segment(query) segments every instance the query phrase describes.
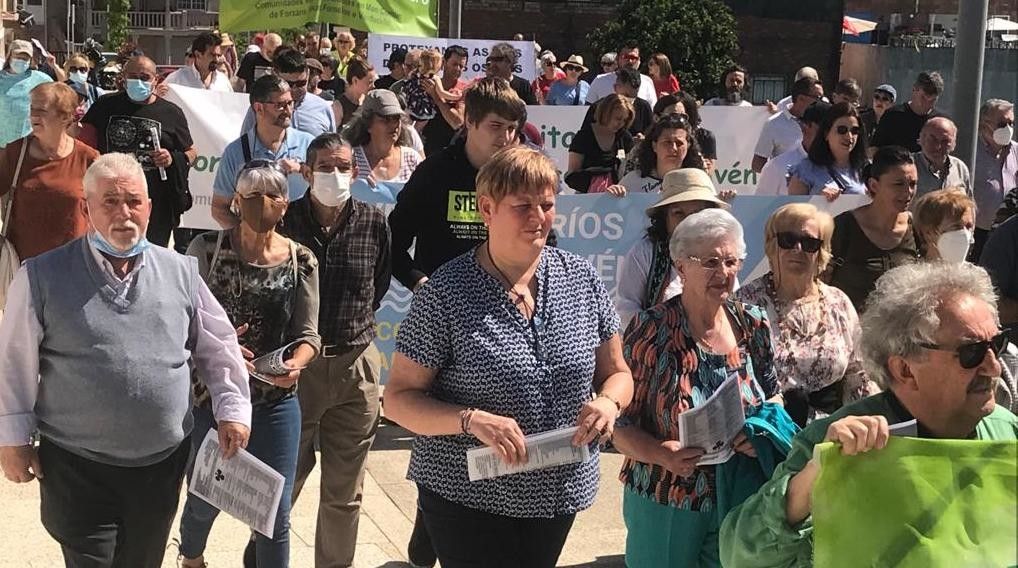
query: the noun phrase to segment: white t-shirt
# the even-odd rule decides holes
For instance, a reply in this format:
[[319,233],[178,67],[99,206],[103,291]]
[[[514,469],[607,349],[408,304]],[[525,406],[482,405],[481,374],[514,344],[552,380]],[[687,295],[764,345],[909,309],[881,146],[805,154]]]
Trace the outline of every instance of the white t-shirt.
[[234,92],[229,79],[226,75],[217,71],[212,72],[212,78],[207,88],[206,87],[197,69],[192,65],[188,65],[180,68],[172,72],[165,78],[164,82],[197,89],[206,89],[211,91],[226,92]]
[[634,170],[629,172],[621,179],[620,184],[624,186],[628,193],[656,193],[660,192],[662,180],[649,176],[645,177],[641,175],[639,170]]
[[[621,319],[622,329],[626,328],[634,316],[643,310],[645,288],[651,265],[655,243],[646,235],[623,257],[619,265],[617,274],[619,275],[615,301],[617,310]],[[669,274],[669,281],[660,300],[665,301],[682,293],[682,282],[673,264]],[[656,299],[648,305],[653,305],[657,303]]]
[[[586,101],[588,104],[592,104],[605,97],[614,93],[614,85],[616,81],[616,74],[613,72],[598,75],[591,83],[587,94]],[[653,81],[649,76],[641,74],[641,84],[637,94],[638,97],[648,102],[652,108],[656,103],[658,99],[654,86]]]
[[737,104],[732,104],[728,103],[726,99],[715,97],[705,102],[703,106],[723,106],[746,107],[753,107],[752,103],[744,99]]
[[755,195],[762,195],[771,196],[788,194],[788,175],[791,168],[807,157],[807,153],[800,142],[787,151],[768,161],[764,166],[760,173]]
[[791,149],[797,145],[801,145],[802,135],[798,120],[786,110],[782,111],[768,118],[763,127],[754,150],[755,155],[769,159],[773,158]]

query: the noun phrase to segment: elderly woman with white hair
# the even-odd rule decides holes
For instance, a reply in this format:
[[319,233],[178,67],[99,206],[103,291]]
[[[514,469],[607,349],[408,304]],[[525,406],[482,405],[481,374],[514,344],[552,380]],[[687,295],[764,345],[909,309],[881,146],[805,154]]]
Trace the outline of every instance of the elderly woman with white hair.
[[391,181],[405,183],[423,159],[419,152],[413,148],[412,127],[404,124],[404,113],[396,95],[387,89],[374,89],[365,95],[361,106],[342,132],[343,136],[353,147],[353,158],[359,172],[358,176],[373,185],[378,181]]
[[[826,441],[838,444],[845,455],[882,450],[889,439],[889,425],[915,420],[918,438],[1018,441],[1018,417],[996,403],[994,384],[1001,371],[1000,354],[1008,343],[1008,333],[1000,329],[993,283],[984,270],[967,263],[910,263],[891,269],[878,280],[862,316],[861,354],[868,376],[886,390],[846,406],[829,417],[812,422],[793,439],[791,451],[760,490],[729,513],[723,523],[720,539],[723,565],[747,568],[782,566],[813,566],[813,525],[811,496],[820,466],[813,458],[814,446]],[[963,535],[952,543],[958,553],[971,552],[978,559],[982,544]],[[938,534],[909,533],[907,538],[935,544]]]
[[[701,405],[727,381],[737,381],[744,407],[756,407],[779,393],[766,314],[761,308],[737,301],[731,293],[746,252],[742,226],[724,209],[707,209],[687,216],[671,234],[670,254],[683,283],[682,294],[640,313],[626,332],[624,353],[633,373],[635,389],[633,402],[625,409],[615,431],[614,445],[627,456],[620,477],[625,486],[623,512],[627,527],[626,564],[631,568],[670,566],[718,566],[718,532],[720,524],[716,484],[718,465],[697,465],[705,449],[685,446],[680,442],[677,415]],[[736,452],[755,457],[753,446],[741,432],[731,442]]]
[[[319,301],[317,259],[309,249],[275,232],[288,206],[287,176],[274,161],[256,160],[248,163],[238,175],[236,197],[242,223],[232,229],[205,233],[192,240],[187,254],[197,257],[199,272],[236,327],[250,375],[252,407],[252,434],[247,450],[286,478],[271,538],[257,533],[254,545],[259,564],[286,567],[289,561],[289,515],[301,428],[301,415],[295,389],[302,370],[321,351],[321,340],[317,330]],[[179,549],[183,567],[204,567],[203,551],[218,510],[199,498],[189,495],[181,519],[181,540]],[[195,402],[192,442],[197,449],[212,425],[212,408],[201,376],[193,377]],[[249,360],[281,350],[284,370],[258,368]]]
[[858,315],[847,295],[839,289],[821,282],[820,277],[831,258],[831,242],[834,224],[831,216],[806,203],[794,203],[783,206],[770,215],[766,223],[764,247],[771,271],[739,289],[735,297],[747,303],[763,307],[767,312],[771,325],[775,364],[785,400],[785,408],[799,426],[803,426],[819,412],[826,416],[846,404],[875,392],[863,369],[857,347],[859,331]]

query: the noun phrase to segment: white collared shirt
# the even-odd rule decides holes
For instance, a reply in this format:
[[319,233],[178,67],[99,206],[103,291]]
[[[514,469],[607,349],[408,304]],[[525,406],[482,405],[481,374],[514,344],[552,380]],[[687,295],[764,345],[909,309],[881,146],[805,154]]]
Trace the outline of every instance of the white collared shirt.
[[233,92],[232,86],[227,76],[219,71],[212,71],[212,78],[207,87],[202,79],[200,74],[193,64],[182,67],[171,73],[165,78],[164,82],[168,84],[174,84],[192,88],[223,92]]
[[[611,94],[615,93],[614,87],[616,80],[616,72],[600,74],[591,82],[586,99],[587,104],[594,104],[599,100]],[[648,102],[652,108],[657,103],[658,97],[652,80],[649,76],[641,74],[641,84],[637,94],[638,97]]]
[[754,150],[754,154],[769,160],[801,144],[802,138],[802,133],[798,120],[787,110],[783,110],[768,118],[763,127]]

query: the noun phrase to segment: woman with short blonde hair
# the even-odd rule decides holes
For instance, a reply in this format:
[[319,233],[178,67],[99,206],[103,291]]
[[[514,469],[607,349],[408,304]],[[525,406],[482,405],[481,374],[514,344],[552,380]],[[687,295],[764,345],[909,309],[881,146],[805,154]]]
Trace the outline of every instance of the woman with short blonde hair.
[[[584,258],[545,244],[555,217],[557,173],[553,162],[541,153],[521,145],[500,150],[482,167],[477,177],[476,211],[489,230],[486,242],[443,265],[415,292],[411,309],[401,326],[384,400],[386,416],[418,435],[411,454],[409,476],[418,486],[420,511],[441,565],[453,567],[490,565],[494,557],[502,565],[554,568],[576,513],[591,506],[598,487],[599,442],[610,440],[617,416],[632,398],[632,377],[622,355],[618,316],[597,271]],[[526,436],[575,427],[564,442],[592,457],[582,462],[477,480],[468,474],[467,450],[480,445],[490,448],[502,466],[516,467],[527,461]]]
[[631,100],[617,94],[612,94],[599,101],[595,107],[593,121],[582,126],[573,138],[569,147],[568,170],[565,180],[568,185],[580,193],[597,193],[607,191],[609,187],[617,186],[621,178],[622,164],[627,153],[633,148],[634,140],[628,129],[635,117],[635,109]]
[[771,268],[770,272],[740,288],[735,295],[743,301],[763,307],[769,316],[775,365],[788,412],[801,427],[820,413],[830,414],[846,403],[871,394],[874,389],[865,376],[857,350],[859,327],[858,315],[845,293],[819,280],[832,258],[831,246],[834,224],[830,215],[807,203],[792,203],[777,209],[766,223],[764,248]]
[[954,262],[964,261],[974,241],[975,215],[975,201],[959,188],[948,188],[928,193],[919,198],[913,206],[915,229],[920,238],[923,249],[923,257],[928,260],[944,260]]

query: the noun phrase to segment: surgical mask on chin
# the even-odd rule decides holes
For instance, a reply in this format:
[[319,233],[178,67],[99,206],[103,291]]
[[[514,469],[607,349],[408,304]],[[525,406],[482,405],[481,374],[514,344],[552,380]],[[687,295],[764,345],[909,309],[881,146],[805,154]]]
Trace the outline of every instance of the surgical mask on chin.
[[1014,136],[1014,126],[1012,125],[1002,127],[998,128],[993,131],[993,139],[996,144],[1002,146],[1009,144],[1012,140]]
[[942,259],[946,261],[958,263],[963,262],[966,258],[970,247],[974,242],[974,236],[972,231],[968,229],[958,229],[941,234],[937,242],[937,248]]
[[74,82],[80,84],[85,84],[87,81],[88,74],[85,72],[76,71],[69,74],[69,78]]
[[105,239],[98,230],[93,229],[89,234],[89,239],[93,246],[100,252],[116,258],[130,258],[138,255],[145,251],[151,245],[143,234],[138,241],[133,246],[126,250],[122,250],[118,249]]
[[10,63],[10,69],[13,74],[22,74],[28,71],[30,67],[30,62],[20,59],[13,59]]
[[350,197],[350,188],[352,177],[352,173],[345,173],[335,170],[332,172],[314,172],[311,190],[312,195],[323,205],[330,207],[336,207],[341,205],[347,201]]
[[125,87],[127,94],[132,101],[139,102],[144,102],[148,100],[152,93],[152,86],[150,83],[137,79],[127,79],[125,82]]

